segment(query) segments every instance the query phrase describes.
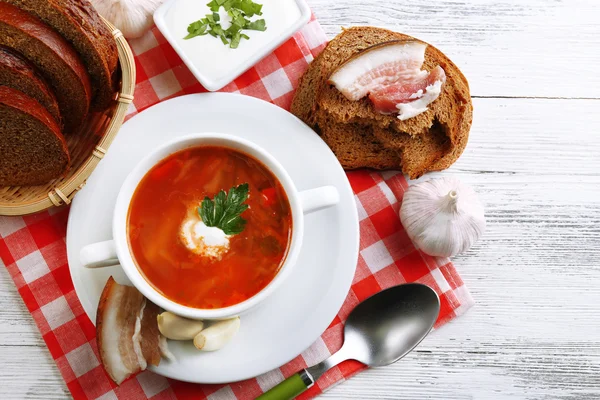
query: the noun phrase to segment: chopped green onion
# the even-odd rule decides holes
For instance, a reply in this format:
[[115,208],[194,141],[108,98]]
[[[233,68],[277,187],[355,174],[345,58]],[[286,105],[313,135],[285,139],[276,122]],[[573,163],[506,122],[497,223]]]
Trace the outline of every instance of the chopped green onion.
[[242,0],[239,8],[249,17],[251,17],[255,15],[262,15],[262,5],[255,3],[251,0]]
[[[238,48],[242,38],[249,41],[250,37],[242,32],[242,30],[266,31],[266,23],[264,19],[260,19],[252,21],[250,18],[256,15],[262,15],[262,5],[250,0],[211,0],[207,5],[212,13],[197,21],[190,23],[187,29],[188,35],[184,39],[190,39],[197,36],[203,36],[209,34],[214,37],[220,38],[224,45],[228,45],[233,49]],[[221,19],[219,11],[222,6],[231,19],[231,25],[227,30],[223,29],[220,23]]]
[[241,35],[239,31],[234,34],[233,35],[232,40],[231,38],[230,48],[235,49],[238,47],[241,40]]
[[266,30],[266,23],[264,19],[260,19],[255,21],[249,22],[246,23],[245,29],[251,30],[264,31]]
[[203,20],[200,20],[193,23],[188,26],[188,35],[183,39],[189,39],[198,36],[205,35],[207,30],[208,24],[203,22]]

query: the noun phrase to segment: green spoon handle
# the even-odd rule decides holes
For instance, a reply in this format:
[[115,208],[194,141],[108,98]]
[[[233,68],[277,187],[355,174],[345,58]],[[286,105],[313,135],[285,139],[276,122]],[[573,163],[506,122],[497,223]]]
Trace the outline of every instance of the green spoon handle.
[[256,400],[291,400],[305,391],[315,383],[306,370],[303,370],[291,376],[279,384],[257,398]]

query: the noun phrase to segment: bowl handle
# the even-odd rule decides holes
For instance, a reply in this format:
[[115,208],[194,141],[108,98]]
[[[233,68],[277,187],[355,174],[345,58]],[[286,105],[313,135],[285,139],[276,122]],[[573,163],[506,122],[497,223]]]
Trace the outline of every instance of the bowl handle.
[[340,199],[337,188],[333,186],[325,186],[317,188],[303,191],[298,193],[298,195],[304,215],[320,210],[330,207],[339,203]]
[[81,249],[80,254],[80,263],[87,268],[101,268],[119,265],[119,261],[117,255],[115,243],[113,240],[106,241],[88,245]]

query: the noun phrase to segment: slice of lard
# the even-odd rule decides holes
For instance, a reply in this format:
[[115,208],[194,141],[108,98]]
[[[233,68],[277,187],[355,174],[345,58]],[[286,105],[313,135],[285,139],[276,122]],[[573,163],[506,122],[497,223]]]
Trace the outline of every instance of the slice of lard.
[[405,120],[413,117],[427,110],[429,105],[439,97],[442,87],[446,80],[446,76],[444,71],[440,66],[436,66],[433,70],[424,77],[411,83],[398,82],[387,86],[379,90],[369,94],[369,98],[378,112],[385,113],[398,113],[399,120]]
[[439,65],[430,72],[421,69],[425,59],[425,52],[427,44],[416,41],[390,41],[367,48],[351,58],[335,70],[329,80],[348,100],[357,101],[368,95],[378,112],[386,114],[393,113],[398,113],[398,119],[405,120],[426,111],[429,104],[437,99],[446,80],[445,72]]
[[158,329],[156,318],[158,307],[145,298],[136,288],[117,284],[111,276],[104,287],[98,306],[96,324],[97,342],[101,360],[106,371],[115,383],[119,384],[135,373],[145,370],[148,364],[158,365],[160,361],[160,353],[158,339]]

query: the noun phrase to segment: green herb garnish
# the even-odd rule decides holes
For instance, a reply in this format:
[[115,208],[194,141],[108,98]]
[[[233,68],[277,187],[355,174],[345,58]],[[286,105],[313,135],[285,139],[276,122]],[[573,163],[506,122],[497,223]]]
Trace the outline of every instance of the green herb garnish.
[[[208,14],[203,18],[190,24],[187,29],[188,35],[183,38],[187,40],[195,37],[209,34],[216,38],[220,38],[223,43],[233,49],[238,47],[242,38],[247,40],[250,38],[241,31],[246,30],[266,31],[266,23],[264,19],[258,19],[253,21],[248,19],[256,15],[262,15],[262,5],[250,0],[212,0],[207,5],[213,14]],[[231,26],[226,30],[222,28],[219,11],[222,6],[225,9],[231,19]]]
[[228,193],[222,190],[212,200],[206,196],[199,208],[198,206],[198,213],[204,224],[210,227],[219,227],[226,235],[233,235],[241,233],[244,229],[247,221],[241,217],[241,214],[248,209],[248,205],[243,203],[249,198],[249,185],[246,183],[230,189]]

